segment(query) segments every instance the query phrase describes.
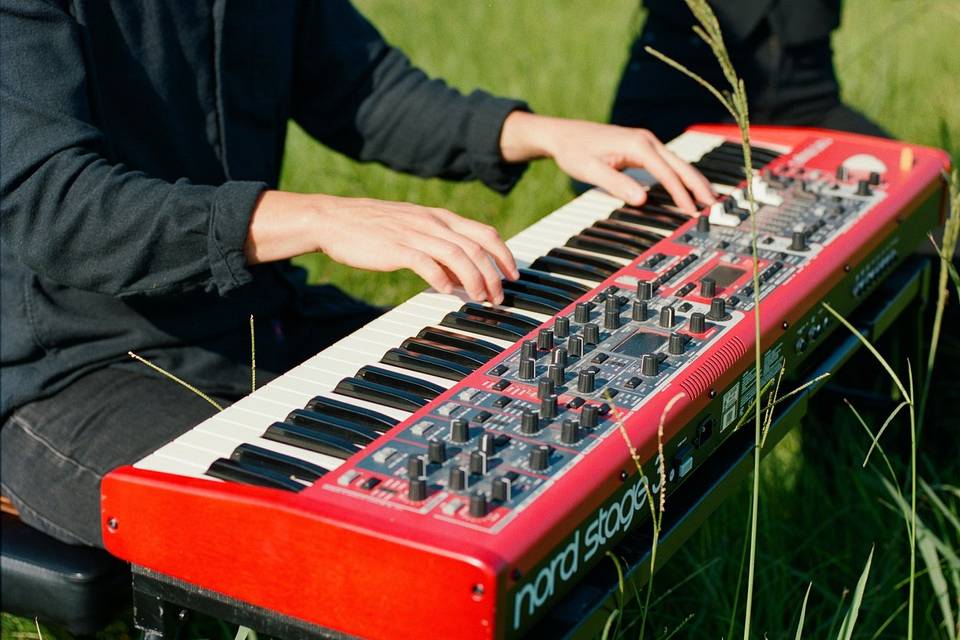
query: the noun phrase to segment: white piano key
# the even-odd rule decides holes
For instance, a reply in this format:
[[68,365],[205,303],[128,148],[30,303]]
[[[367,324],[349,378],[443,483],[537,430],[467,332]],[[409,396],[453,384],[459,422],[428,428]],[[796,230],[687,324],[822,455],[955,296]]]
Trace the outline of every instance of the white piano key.
[[410,412],[378,404],[364,400],[333,393],[333,389],[335,385],[321,384],[309,376],[316,373],[311,370],[303,371],[300,365],[283,376],[279,381],[283,388],[302,389],[312,393],[311,397],[318,396],[325,397],[375,411],[398,420],[403,420],[410,416]]
[[425,327],[432,326],[466,338],[479,338],[496,346],[507,348],[513,345],[513,341],[506,341],[495,338],[485,337],[480,337],[475,334],[441,325],[442,315],[433,321],[425,324],[413,326],[405,322],[399,322],[391,318],[382,317],[367,325],[369,329],[385,336],[389,336],[392,341],[390,346],[399,346],[407,337],[414,337]]
[[326,358],[318,363],[308,360],[303,365],[319,372],[328,372],[338,374],[340,378],[354,376],[359,369],[366,365],[373,366],[402,375],[419,379],[446,388],[454,385],[454,381],[429,374],[411,370],[380,362],[379,358],[386,349],[377,344],[355,341],[334,351],[326,350],[322,353]]

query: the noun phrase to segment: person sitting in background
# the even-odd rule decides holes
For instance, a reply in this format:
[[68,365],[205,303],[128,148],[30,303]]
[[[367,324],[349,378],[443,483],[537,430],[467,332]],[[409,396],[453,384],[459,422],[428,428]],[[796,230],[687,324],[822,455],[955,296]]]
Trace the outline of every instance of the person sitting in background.
[[[840,24],[841,0],[710,0],[735,69],[745,83],[752,124],[819,127],[878,136],[889,136],[881,127],[842,102],[833,62],[831,34]],[[693,124],[733,121],[717,100],[695,81],[646,52],[647,45],[673,58],[723,91],[729,87],[711,50],[691,29],[696,20],[683,0],[644,0],[648,16],[641,32],[633,44],[612,106],[610,122],[624,126],[645,126],[661,140],[671,140]]]
[[515,261],[494,229],[442,209],[329,194],[288,193],[276,190],[288,120],[293,119],[317,140],[359,161],[377,161],[399,171],[456,180],[480,180],[495,191],[508,192],[533,158],[550,157],[572,176],[597,184],[630,203],[641,204],[646,191],[618,169],[641,165],[660,180],[683,210],[713,199],[708,182],[646,131],[535,115],[521,102],[477,92],[465,96],[418,70],[345,0],[245,3],[230,1],[4,0],[0,6],[2,214],[2,488],[27,523],[71,544],[101,545],[99,480],[113,468],[136,461],[211,415],[212,406],[128,358],[135,352],[226,403],[250,390],[248,316],[255,315],[258,372],[263,381],[278,375],[374,317],[379,311],[329,286],[309,286],[288,258],[319,250],[345,265],[376,271],[410,268],[441,292],[462,286],[473,300],[502,301],[501,275],[517,277]]

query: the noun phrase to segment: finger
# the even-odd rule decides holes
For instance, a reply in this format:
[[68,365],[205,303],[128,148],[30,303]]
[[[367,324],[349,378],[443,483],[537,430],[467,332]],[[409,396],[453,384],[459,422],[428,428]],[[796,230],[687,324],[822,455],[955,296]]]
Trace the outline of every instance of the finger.
[[446,268],[474,301],[482,301],[486,299],[486,289],[484,279],[478,267],[474,263],[458,245],[435,235],[428,233],[412,232],[405,238],[405,243],[427,254]]
[[603,189],[613,196],[620,199],[633,206],[639,206],[646,202],[647,196],[647,189],[633,178],[626,174],[602,162],[598,161],[585,167],[584,177],[587,181]]
[[451,212],[440,209],[437,216],[453,230],[466,236],[476,242],[491,256],[503,275],[511,280],[515,280],[520,276],[514,257],[494,227],[463,217]]
[[477,242],[445,225],[442,221],[437,221],[435,225],[429,228],[430,232],[442,238],[459,246],[474,263],[482,275],[488,299],[497,304],[501,303],[503,299],[502,285],[500,273],[496,269],[487,251]]
[[642,166],[659,181],[672,197],[676,205],[682,210],[691,214],[696,212],[696,206],[676,172],[670,166],[656,151],[652,145],[645,143],[641,147],[636,159],[638,164]]
[[662,143],[654,138],[657,150],[666,161],[680,176],[684,184],[694,195],[701,204],[713,204],[716,200],[717,195],[714,191],[712,186],[705,176],[690,164],[681,159]]
[[452,293],[454,286],[454,282],[443,267],[429,255],[412,247],[400,246],[395,248],[397,263],[397,268],[409,268],[436,290],[448,294]]

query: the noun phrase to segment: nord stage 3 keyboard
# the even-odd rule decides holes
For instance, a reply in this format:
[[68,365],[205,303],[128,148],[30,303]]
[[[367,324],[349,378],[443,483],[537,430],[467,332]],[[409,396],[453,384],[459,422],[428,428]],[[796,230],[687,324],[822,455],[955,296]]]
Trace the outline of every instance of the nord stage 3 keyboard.
[[[653,184],[647,204],[636,209],[593,189],[508,241],[524,269],[500,306],[480,305],[430,291],[420,294],[141,460],[108,474],[101,487],[104,536],[109,551],[149,571],[214,596],[244,603],[321,632],[379,638],[423,637],[502,638],[520,636],[625,534],[650,523],[646,497],[682,484],[731,432],[754,398],[754,297],[749,229],[737,132],[732,127],[700,125],[668,145],[702,171],[725,198],[696,218],[677,213],[662,187]],[[837,327],[819,303],[825,301],[847,314],[937,225],[943,210],[943,151],[832,131],[754,127],[753,134],[760,272],[762,384],[802,363],[806,354]],[[669,402],[663,434],[667,485],[662,487],[655,470],[658,424]],[[616,422],[620,421],[644,464],[644,476],[638,474]]]

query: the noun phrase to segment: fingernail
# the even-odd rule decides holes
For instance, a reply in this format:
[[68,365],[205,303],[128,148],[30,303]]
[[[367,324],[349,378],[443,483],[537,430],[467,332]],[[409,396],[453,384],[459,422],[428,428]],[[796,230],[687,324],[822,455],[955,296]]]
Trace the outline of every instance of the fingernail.
[[496,296],[495,300],[495,304],[499,305],[500,303],[501,305],[505,297],[501,294]]

